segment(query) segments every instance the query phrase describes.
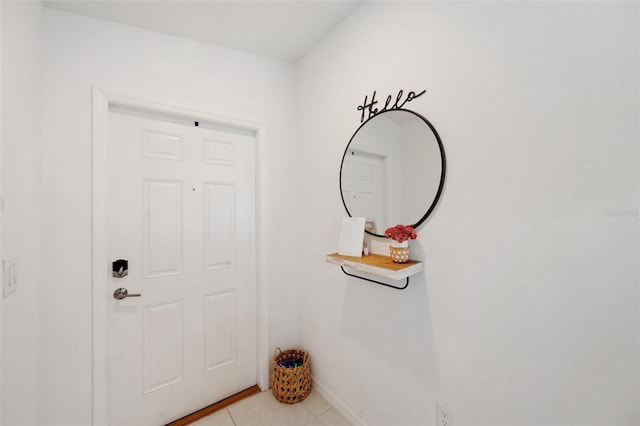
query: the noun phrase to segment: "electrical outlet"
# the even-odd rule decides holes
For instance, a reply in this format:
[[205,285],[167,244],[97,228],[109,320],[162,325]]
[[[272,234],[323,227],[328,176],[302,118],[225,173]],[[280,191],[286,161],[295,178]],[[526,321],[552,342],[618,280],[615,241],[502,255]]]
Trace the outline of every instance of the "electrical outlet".
[[454,410],[449,406],[441,401],[436,401],[436,426],[454,426]]
[[13,293],[16,289],[18,284],[17,279],[17,259],[13,258],[3,260],[3,296],[6,297]]

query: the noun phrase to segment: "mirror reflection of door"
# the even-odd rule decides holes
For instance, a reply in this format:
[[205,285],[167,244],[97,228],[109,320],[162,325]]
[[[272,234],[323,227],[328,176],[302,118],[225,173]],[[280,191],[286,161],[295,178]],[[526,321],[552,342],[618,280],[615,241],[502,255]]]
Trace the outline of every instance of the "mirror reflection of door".
[[361,125],[353,135],[344,153],[340,177],[341,193],[347,213],[351,216],[363,217],[375,220],[375,230],[365,228],[369,233],[383,237],[385,229],[396,224],[419,226],[432,211],[438,200],[444,184],[446,161],[442,143],[435,129],[427,119],[412,111],[399,109],[379,113]]
[[342,188],[345,201],[349,210],[354,217],[366,217],[370,232],[376,232],[379,225],[387,222],[386,218],[387,214],[386,209],[387,202],[386,187],[386,175],[385,158],[379,155],[365,152],[352,150],[345,156],[342,179]]

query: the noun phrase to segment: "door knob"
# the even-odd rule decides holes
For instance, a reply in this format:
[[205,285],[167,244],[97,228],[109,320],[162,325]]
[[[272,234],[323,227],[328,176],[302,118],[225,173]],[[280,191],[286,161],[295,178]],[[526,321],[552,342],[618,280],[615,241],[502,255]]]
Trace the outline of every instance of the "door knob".
[[127,289],[125,288],[119,288],[114,291],[113,296],[116,299],[121,300],[125,298],[132,297],[139,297],[142,295],[140,294],[129,294]]

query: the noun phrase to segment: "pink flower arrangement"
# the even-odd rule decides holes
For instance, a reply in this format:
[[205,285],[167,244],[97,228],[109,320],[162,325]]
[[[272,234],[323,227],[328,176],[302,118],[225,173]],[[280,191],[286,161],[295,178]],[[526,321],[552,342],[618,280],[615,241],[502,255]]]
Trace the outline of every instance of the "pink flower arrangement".
[[410,239],[416,239],[417,235],[413,227],[399,224],[397,226],[391,227],[386,230],[384,235],[386,238],[390,238],[400,243],[401,243]]

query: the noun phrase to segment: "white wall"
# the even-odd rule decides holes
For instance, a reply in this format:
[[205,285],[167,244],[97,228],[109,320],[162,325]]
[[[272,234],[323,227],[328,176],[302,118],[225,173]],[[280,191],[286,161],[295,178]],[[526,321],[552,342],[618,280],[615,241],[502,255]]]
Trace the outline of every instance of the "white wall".
[[41,35],[42,12],[40,4],[33,2],[15,2],[3,1],[0,5],[2,12],[1,30],[2,74],[1,90],[2,104],[2,164],[1,208],[2,214],[1,241],[3,258],[16,258],[18,262],[18,287],[15,293],[2,301],[2,365],[2,416],[0,422],[4,425],[37,425],[38,389],[38,316],[38,302],[42,256],[41,227],[41,162],[42,130],[41,107],[42,97],[41,64],[42,60]]
[[[304,141],[305,184],[317,187],[302,213],[309,224],[304,264],[306,281],[301,308],[301,342],[311,351],[315,381],[337,399],[350,414],[371,425],[401,425],[434,424],[437,398],[453,406],[458,425],[639,424],[638,275],[638,3],[480,2],[366,2],[299,63],[298,94],[300,140]],[[361,116],[355,108],[376,89],[381,100],[401,89],[428,92],[406,106],[426,116],[441,134],[448,158],[447,182],[439,205],[411,245],[415,257],[425,262],[425,270],[401,292],[344,276],[339,269],[324,262],[325,253],[335,252],[343,210],[338,189],[340,157]]]
[[294,144],[295,121],[294,68],[291,64],[124,26],[51,10],[45,10],[44,101],[44,166],[46,270],[54,272],[64,265],[64,273],[48,273],[42,289],[42,353],[42,419],[48,425],[88,424],[91,419],[91,112],[91,86],[95,86],[132,96],[224,116],[265,123],[268,137],[262,152],[266,157],[267,181],[259,182],[263,196],[267,200],[266,229],[262,229],[268,256],[260,271],[271,294],[271,348],[291,346],[297,342],[298,315],[295,286],[300,278],[287,247],[300,238],[293,216],[299,195],[297,180],[291,178],[299,175],[297,148]]
[[[1,172],[2,168],[1,163],[2,159],[1,155],[3,138],[2,137],[2,87],[2,15],[2,7],[0,4],[0,189],[2,184]],[[0,422],[3,414],[2,405],[2,379],[3,381],[1,362],[2,364],[2,299],[0,299]],[[0,241],[2,237],[1,225],[2,223],[2,212],[0,208]],[[2,244],[0,243],[0,258],[2,258]],[[4,283],[2,279],[0,279],[0,283]],[[0,191],[0,200],[2,195]]]

